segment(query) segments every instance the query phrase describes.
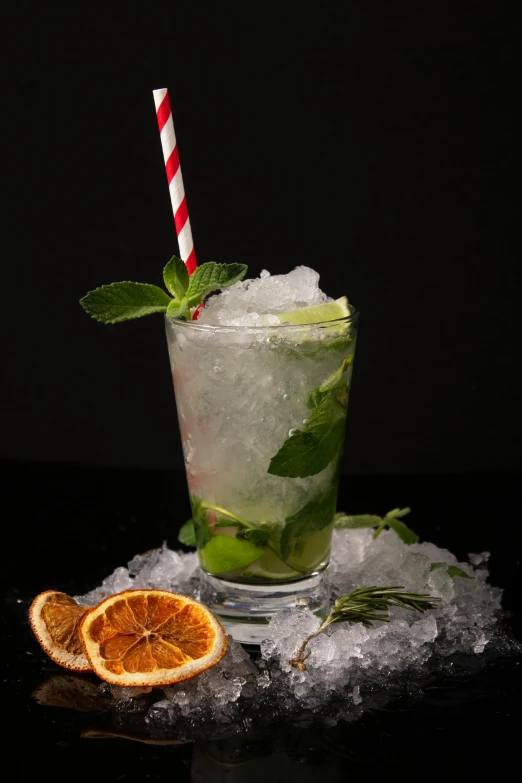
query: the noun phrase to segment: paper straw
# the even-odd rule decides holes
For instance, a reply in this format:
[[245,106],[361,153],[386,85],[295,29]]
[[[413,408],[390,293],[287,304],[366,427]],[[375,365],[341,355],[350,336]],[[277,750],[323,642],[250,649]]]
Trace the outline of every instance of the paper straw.
[[186,264],[189,274],[193,273],[197,265],[181,170],[180,166],[170,103],[167,88],[153,90],[157,118],[166,170],[179,247],[180,257]]

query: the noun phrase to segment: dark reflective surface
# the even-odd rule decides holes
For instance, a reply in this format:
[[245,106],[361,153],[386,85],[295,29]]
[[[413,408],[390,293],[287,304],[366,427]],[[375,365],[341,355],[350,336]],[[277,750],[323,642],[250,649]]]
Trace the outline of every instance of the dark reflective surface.
[[[187,722],[168,731],[148,727],[143,718],[157,692],[141,696],[124,709],[94,677],[70,674],[49,661],[33,638],[27,620],[27,609],[34,595],[50,587],[77,595],[91,588],[118,565],[125,565],[134,554],[159,546],[164,541],[176,548],[176,530],[189,513],[184,476],[176,474],[28,465],[4,465],[4,530],[6,534],[3,576],[5,581],[3,705],[9,733],[5,759],[15,764],[14,780],[28,780],[44,774],[52,780],[142,781],[149,780],[196,781],[341,781],[353,775],[409,780],[451,779],[457,774],[482,778],[487,771],[517,764],[522,659],[487,654],[452,660],[453,674],[389,694],[369,694],[347,720],[333,725],[326,719],[296,718],[266,725],[260,715],[246,714],[227,729],[196,729]],[[517,520],[519,476],[481,475],[457,477],[354,477],[342,479],[339,508],[352,512],[383,512],[397,505],[412,505],[411,525],[424,538],[451,549],[462,559],[468,552],[491,551],[491,581],[505,589],[504,606],[513,611],[520,596],[520,534]],[[516,613],[506,618],[520,640],[520,621]]]

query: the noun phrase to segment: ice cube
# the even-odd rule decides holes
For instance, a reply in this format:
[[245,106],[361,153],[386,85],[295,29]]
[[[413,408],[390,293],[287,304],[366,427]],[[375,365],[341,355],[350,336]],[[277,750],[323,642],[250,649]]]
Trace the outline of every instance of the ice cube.
[[278,659],[283,668],[290,670],[289,659],[294,657],[300,645],[306,637],[319,627],[320,621],[311,611],[304,607],[293,610],[284,610],[277,613],[267,627],[266,638],[261,645],[262,658],[269,659],[274,657]]
[[305,266],[298,266],[286,275],[270,275],[265,269],[259,278],[241,281],[217,294],[209,298],[199,317],[199,324],[219,324],[252,326],[263,325],[275,325],[281,322],[274,314],[331,301],[319,288],[319,273]]
[[442,567],[443,568],[436,568],[429,573],[427,581],[427,586],[432,595],[438,597],[445,602],[449,602],[454,596],[455,591],[453,579],[448,573],[447,569]]
[[435,618],[431,613],[423,616],[418,620],[412,623],[409,630],[412,643],[416,646],[420,646],[425,643],[435,641],[438,631],[437,623]]
[[81,604],[92,606],[109,596],[130,589],[144,589],[151,588],[156,589],[169,590],[197,597],[198,588],[197,579],[199,568],[199,561],[196,553],[183,553],[170,550],[165,541],[161,548],[151,550],[143,554],[137,555],[129,562],[127,568],[119,567],[110,575],[104,579],[101,585],[88,593],[74,598]]
[[400,580],[401,585],[410,592],[423,592],[425,588],[428,574],[431,563],[430,559],[424,554],[418,551],[408,551],[404,559],[401,567]]
[[480,553],[469,553],[468,556],[469,562],[475,567],[477,567],[487,563],[491,555],[491,553],[487,551],[484,551]]
[[75,596],[75,600],[80,604],[90,606],[94,606],[105,598],[122,591],[131,589],[133,585],[133,580],[129,573],[128,569],[123,567],[117,567],[114,572],[104,579],[100,586],[83,595]]

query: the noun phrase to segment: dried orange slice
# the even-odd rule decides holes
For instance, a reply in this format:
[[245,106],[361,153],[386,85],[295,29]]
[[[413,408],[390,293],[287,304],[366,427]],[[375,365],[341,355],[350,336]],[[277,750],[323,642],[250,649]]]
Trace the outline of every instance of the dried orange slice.
[[48,590],[38,595],[34,600],[29,610],[29,618],[32,629],[42,648],[53,661],[63,667],[78,672],[91,671],[90,663],[85,655],[82,643],[78,632],[81,619],[89,611],[89,607],[81,606],[71,597],[64,593],[53,590]]
[[85,615],[80,626],[80,635],[89,661],[96,674],[108,683],[129,687],[167,685],[190,678],[213,666],[221,660],[227,649],[227,636],[222,626],[208,608],[187,596],[154,589],[137,589],[122,592],[105,599]]

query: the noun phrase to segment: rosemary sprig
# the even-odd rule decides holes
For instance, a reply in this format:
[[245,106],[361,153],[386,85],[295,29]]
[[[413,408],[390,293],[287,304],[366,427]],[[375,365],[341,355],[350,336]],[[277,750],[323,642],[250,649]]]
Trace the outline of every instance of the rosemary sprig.
[[328,616],[319,628],[305,639],[299,648],[294,658],[289,660],[290,664],[302,671],[306,670],[305,661],[311,653],[303,654],[310,640],[321,634],[331,625],[338,622],[361,623],[366,627],[371,627],[375,621],[390,622],[386,612],[393,607],[399,607],[422,613],[435,607],[435,603],[440,599],[427,594],[420,594],[404,592],[402,587],[388,587],[364,586],[355,589],[349,593],[337,598]]

